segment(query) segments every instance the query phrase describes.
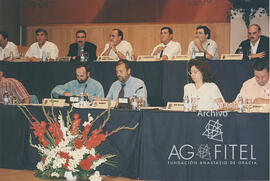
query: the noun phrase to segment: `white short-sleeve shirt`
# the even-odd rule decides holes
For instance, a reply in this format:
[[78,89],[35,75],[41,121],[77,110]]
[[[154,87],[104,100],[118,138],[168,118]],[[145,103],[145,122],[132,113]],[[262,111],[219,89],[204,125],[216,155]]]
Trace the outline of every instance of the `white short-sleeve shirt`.
[[[133,51],[132,47],[130,43],[124,40],[122,40],[116,47],[116,49],[122,53],[123,55],[127,55],[127,51],[128,52],[130,57],[131,56],[133,55]],[[119,61],[119,58],[115,52],[111,49],[108,56],[112,56],[117,58]],[[105,50],[101,53],[101,57],[103,55],[105,51],[109,48],[109,44],[107,42],[104,49]]]
[[19,57],[19,54],[17,46],[12,42],[8,41],[8,42],[4,49],[1,46],[0,49],[0,60],[2,60],[8,57],[10,57],[12,51],[13,57]]
[[54,59],[56,59],[58,57],[59,53],[58,47],[53,43],[48,41],[46,41],[44,45],[40,48],[38,44],[38,42],[32,44],[28,50],[25,56],[26,57],[33,57],[42,58],[42,54],[45,53],[46,57],[47,56],[49,52],[51,58]]
[[[169,60],[174,56],[179,55],[181,55],[181,46],[179,42],[171,41],[166,45],[163,43],[162,43],[158,45],[154,48],[152,54],[150,55],[153,55],[157,48],[161,46],[164,47],[163,54],[163,55],[167,55]],[[160,59],[160,55],[161,51],[156,55],[158,59],[159,57]]]
[[197,90],[194,83],[190,83],[184,86],[184,96],[188,96],[190,98],[188,99],[194,98],[198,98],[198,109],[201,110],[205,110],[218,109],[218,104],[216,103],[216,99],[221,98],[224,102],[224,99],[218,87],[215,83],[208,83],[206,82],[198,89]]

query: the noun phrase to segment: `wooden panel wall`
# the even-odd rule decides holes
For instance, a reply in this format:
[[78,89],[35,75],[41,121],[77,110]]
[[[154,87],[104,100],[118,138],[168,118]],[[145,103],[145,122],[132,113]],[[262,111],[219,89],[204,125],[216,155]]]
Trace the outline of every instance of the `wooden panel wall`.
[[[48,32],[49,36],[49,40],[55,43],[58,47],[60,51],[60,56],[66,56],[67,54],[69,45],[75,41],[75,32],[80,29],[84,29],[87,33],[87,40],[97,45],[97,56],[103,51],[105,43],[108,42],[109,34],[113,28],[118,28],[122,30],[124,34],[124,39],[128,41],[132,44],[134,51],[136,55],[149,55],[152,51],[155,46],[160,43],[160,28],[164,26],[169,26],[173,29],[174,35],[174,40],[180,42],[182,47],[182,54],[186,54],[189,42],[194,39],[195,31],[196,27],[201,24],[172,24],[142,23],[138,24],[89,24],[85,25],[81,24],[75,25],[52,25],[30,26],[26,27],[27,41],[28,46],[35,42],[35,30],[40,27],[45,28]],[[230,47],[230,23],[202,23],[202,25],[206,25],[210,28],[211,32],[211,38],[217,42],[220,56],[223,53],[229,53]]]

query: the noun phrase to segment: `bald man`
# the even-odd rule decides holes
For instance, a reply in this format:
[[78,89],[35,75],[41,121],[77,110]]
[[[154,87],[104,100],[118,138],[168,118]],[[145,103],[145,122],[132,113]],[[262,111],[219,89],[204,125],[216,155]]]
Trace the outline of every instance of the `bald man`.
[[[262,59],[266,59],[269,58],[269,37],[268,37],[261,35],[261,27],[257,24],[253,24],[249,26],[248,31],[248,39],[241,42],[242,43],[238,46],[243,48],[243,54],[244,55],[243,59],[246,60]],[[238,53],[238,49],[239,50],[238,48],[235,53]]]

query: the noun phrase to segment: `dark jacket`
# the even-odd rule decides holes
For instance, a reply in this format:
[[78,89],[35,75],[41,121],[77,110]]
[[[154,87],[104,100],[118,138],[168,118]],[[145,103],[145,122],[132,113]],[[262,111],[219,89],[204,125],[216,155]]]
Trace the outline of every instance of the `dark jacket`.
[[[97,60],[96,59],[96,48],[97,48],[95,44],[89,42],[85,42],[84,48],[84,52],[87,52],[89,56],[88,62],[89,61]],[[76,56],[75,62],[76,61],[80,61],[80,56],[78,56],[78,44],[76,43],[74,43],[70,45],[69,49],[68,56],[72,56],[70,57]],[[72,60],[74,60],[73,58]]]
[[[261,35],[260,37],[260,41],[258,46],[257,51],[256,53],[265,52],[265,57],[263,58],[269,58],[269,37],[268,37]],[[242,47],[243,51],[243,58],[244,60],[248,60],[248,56],[251,48],[250,44],[250,40],[249,39],[247,40],[242,41],[240,45],[238,46],[241,47]],[[238,53],[238,49],[237,49],[235,53]]]

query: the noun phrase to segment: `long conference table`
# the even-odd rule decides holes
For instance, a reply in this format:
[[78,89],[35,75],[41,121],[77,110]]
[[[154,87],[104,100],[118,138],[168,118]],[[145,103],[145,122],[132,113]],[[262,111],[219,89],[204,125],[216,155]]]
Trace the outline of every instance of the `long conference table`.
[[[153,106],[162,106],[169,101],[181,101],[184,93],[184,85],[188,83],[187,72],[187,61],[162,61],[160,62],[131,62],[132,70],[131,74],[134,76],[144,80],[147,88],[148,98],[148,102]],[[30,94],[36,95],[41,103],[42,98],[49,97],[52,89],[57,85],[64,84],[69,81],[76,79],[74,67],[78,64],[74,62],[47,62],[41,63],[31,62],[0,62],[1,67],[5,68],[6,77],[11,77],[21,81]],[[228,102],[232,102],[239,92],[243,82],[252,77],[253,78],[252,61],[216,61],[206,61],[211,67],[216,76],[215,82],[219,87],[224,98]],[[89,63],[91,77],[99,81],[103,86],[105,96],[107,94],[112,83],[117,80],[115,73],[115,68],[116,62],[96,62],[92,63]]]
[[[105,127],[104,131],[111,131],[123,125],[132,127],[138,123],[140,124],[135,131],[123,130],[111,136],[107,141],[105,147],[108,153],[116,154],[117,167],[103,165],[98,168],[103,175],[119,176],[124,177],[157,180],[265,180],[269,180],[269,114],[265,113],[212,112],[175,112],[159,110],[143,110],[139,111],[125,110],[112,110],[110,120]],[[34,135],[29,131],[29,124],[22,112],[15,106],[8,106],[0,105],[0,168],[25,169],[35,169],[36,163],[41,160],[35,149],[29,146],[29,138],[31,133],[33,139]],[[83,121],[87,120],[88,113],[95,117],[105,110],[96,109],[74,109],[71,115],[78,113]],[[28,108],[37,119],[41,120],[45,119],[40,106],[28,106]],[[55,108],[56,116],[60,110],[64,115],[69,108]],[[95,124],[95,128],[100,125],[107,115],[105,114],[100,121]],[[36,143],[35,138],[32,143]]]
[[[176,112],[157,110],[144,110],[138,111],[112,110],[111,119],[104,129],[109,131],[124,125],[132,127],[139,122],[139,127],[134,131],[122,131],[110,137],[107,144],[108,150],[117,155],[118,167],[100,166],[101,174],[107,175],[156,180],[269,180],[269,113],[257,113],[217,112]],[[29,124],[22,112],[15,106],[8,106],[0,105],[0,168],[25,169],[34,169],[40,158],[36,150],[28,145],[30,135]],[[183,94],[183,88],[187,82],[186,62],[175,62],[165,61],[163,62],[132,62],[132,74],[144,80],[147,87],[149,101],[151,105],[161,105],[169,101],[181,101]],[[1,62],[0,65],[6,69],[6,77],[12,77],[20,80],[29,92],[38,96],[40,100],[45,97],[49,97],[49,93],[55,85],[63,84],[75,78],[74,68],[76,63],[61,62],[43,63],[25,63]],[[209,64],[216,75],[216,81],[226,101],[230,102],[234,100],[244,81],[252,77],[252,62],[244,61],[208,61]],[[112,82],[116,80],[115,71],[115,62],[96,63],[90,64],[92,77],[102,83],[106,95]],[[79,113],[85,121],[89,112],[95,117],[104,110],[92,109],[75,109],[73,113]],[[40,120],[45,120],[40,106],[28,106],[29,110]],[[60,111],[65,112],[70,108],[57,108],[54,112]]]

